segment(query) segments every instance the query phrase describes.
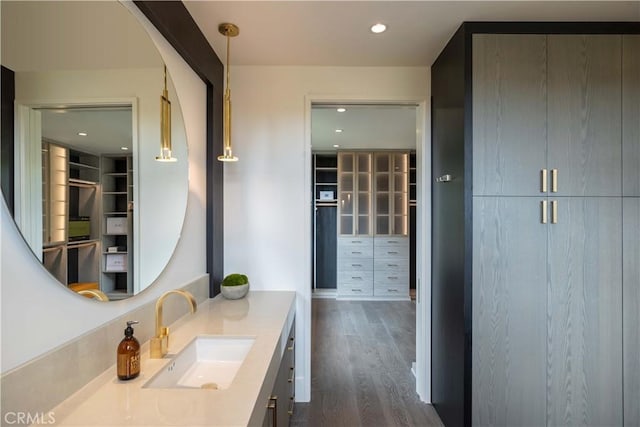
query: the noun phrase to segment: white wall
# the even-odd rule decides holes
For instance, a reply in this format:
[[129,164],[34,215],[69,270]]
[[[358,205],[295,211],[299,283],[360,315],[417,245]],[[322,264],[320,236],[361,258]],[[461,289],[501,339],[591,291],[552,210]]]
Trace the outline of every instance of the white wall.
[[157,280],[155,286],[128,300],[101,304],[81,298],[59,285],[37,261],[16,229],[4,203],[0,210],[0,309],[2,350],[1,369],[4,373],[108,322],[113,319],[154,299],[164,291],[178,287],[200,276],[206,272],[206,101],[205,85],[139,11],[130,3],[125,3],[126,7],[141,21],[151,36],[166,63],[174,83],[183,113],[189,149],[189,191],[185,219],[180,240],[168,265]]
[[300,367],[297,387],[299,400],[308,400],[310,379],[310,324],[310,307],[311,265],[310,148],[306,139],[306,106],[309,99],[364,100],[402,100],[424,101],[430,98],[429,69],[423,67],[278,67],[239,66],[231,68],[233,115],[233,150],[241,161],[225,165],[225,273],[242,272],[248,275],[253,289],[284,290],[296,290],[298,294],[296,322],[298,345],[305,350],[296,355],[296,366]]

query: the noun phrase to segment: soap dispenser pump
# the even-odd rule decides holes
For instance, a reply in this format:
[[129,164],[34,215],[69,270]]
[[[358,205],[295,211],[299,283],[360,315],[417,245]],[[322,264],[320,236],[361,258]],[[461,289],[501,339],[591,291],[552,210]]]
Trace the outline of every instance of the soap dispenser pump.
[[120,380],[128,380],[136,378],[140,372],[140,345],[137,339],[133,335],[134,331],[132,327],[133,324],[138,324],[138,321],[127,321],[127,327],[124,331],[125,337],[120,343],[117,349],[117,375]]

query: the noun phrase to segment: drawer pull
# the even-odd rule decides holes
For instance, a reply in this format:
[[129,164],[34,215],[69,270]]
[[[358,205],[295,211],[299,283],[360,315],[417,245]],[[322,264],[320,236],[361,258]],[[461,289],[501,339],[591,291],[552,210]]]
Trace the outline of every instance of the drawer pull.
[[454,176],[453,176],[449,174],[446,174],[436,178],[436,182],[441,183],[446,183],[450,182],[454,180]]
[[398,254],[398,252],[396,251],[389,251],[386,253],[391,254]]
[[362,290],[360,289],[351,289],[353,293],[354,292],[362,292]]
[[362,267],[362,264],[351,264],[352,267]]
[[398,292],[398,290],[393,288],[389,289],[388,288],[388,292]]
[[391,280],[396,280],[399,278],[396,276],[388,276],[388,279]]
[[269,400],[269,404],[267,406],[268,410],[272,410],[272,426],[277,426],[277,396],[270,396]]
[[388,267],[398,267],[398,264],[387,264]]
[[294,367],[291,367],[290,370],[290,377],[288,379],[288,383],[293,383],[295,375],[294,374],[295,370]]
[[291,399],[290,400],[289,407],[288,411],[287,411],[289,415],[293,415],[294,411],[295,399],[293,396],[289,398]]
[[351,254],[362,254],[362,252],[356,251],[352,251]]
[[363,278],[358,276],[352,276],[351,279],[356,280],[363,280]]
[[390,240],[386,242],[392,244],[397,244],[398,242],[399,241]]

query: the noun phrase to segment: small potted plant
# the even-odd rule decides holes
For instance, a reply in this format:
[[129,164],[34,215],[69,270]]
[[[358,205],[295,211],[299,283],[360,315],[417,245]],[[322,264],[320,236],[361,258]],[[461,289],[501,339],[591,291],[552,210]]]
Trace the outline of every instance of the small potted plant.
[[242,274],[233,273],[226,276],[223,280],[221,284],[221,292],[224,297],[228,299],[239,299],[244,297],[248,292],[249,288],[249,284],[248,277]]

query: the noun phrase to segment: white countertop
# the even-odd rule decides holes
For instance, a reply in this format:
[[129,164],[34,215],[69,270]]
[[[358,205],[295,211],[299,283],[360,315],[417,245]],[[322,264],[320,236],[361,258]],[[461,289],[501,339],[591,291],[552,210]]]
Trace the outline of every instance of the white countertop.
[[[149,342],[143,344],[141,350],[141,372],[138,378],[128,381],[118,381],[115,365],[52,410],[55,415],[56,425],[63,426],[157,426],[166,425],[189,426],[242,426],[261,423],[265,408],[286,342],[288,332],[294,318],[295,308],[295,292],[277,291],[251,291],[245,298],[238,300],[227,300],[219,296],[201,303],[194,315],[185,316],[171,326],[169,349],[169,355],[162,359],[149,359]],[[141,388],[149,379],[170,362],[169,357],[182,349],[197,335],[211,335],[242,336],[255,337],[255,341],[230,387],[224,390],[196,389],[163,389]],[[264,401],[264,405],[255,404]]]

